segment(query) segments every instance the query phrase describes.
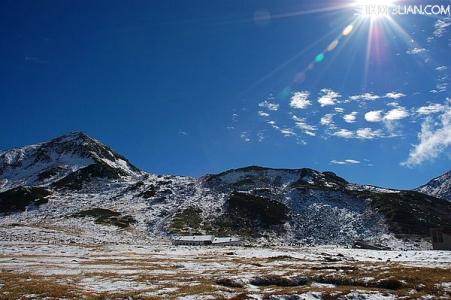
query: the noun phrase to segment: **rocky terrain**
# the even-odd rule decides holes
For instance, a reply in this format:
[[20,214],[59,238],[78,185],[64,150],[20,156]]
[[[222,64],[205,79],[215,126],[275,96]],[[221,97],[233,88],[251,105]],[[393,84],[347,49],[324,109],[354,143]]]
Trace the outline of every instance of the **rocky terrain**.
[[416,189],[417,191],[433,196],[444,199],[450,201],[451,201],[451,171],[448,172],[440,176],[433,179],[426,184]]
[[[104,144],[81,133],[72,133],[47,142],[0,153],[0,299],[319,299],[450,299],[451,261],[447,251],[430,251],[429,228],[451,225],[451,205],[449,201],[415,191],[401,191],[351,183],[331,172],[322,172],[311,169],[274,169],[254,166],[231,170],[198,178],[150,174],[142,171]],[[219,236],[240,236],[245,242],[245,247],[228,247],[208,246],[201,247],[171,246],[171,235],[212,234]],[[362,245],[384,250],[369,250],[350,248]]]
[[[451,226],[451,204],[447,201],[415,191],[403,191],[350,183],[331,172],[322,172],[307,168],[297,169],[274,169],[254,166],[231,170],[198,178],[149,174],[132,165],[127,159],[100,142],[82,133],[76,132],[39,144],[2,152],[0,158],[0,226],[20,225],[57,228],[76,228],[73,240],[95,242],[154,237],[167,239],[172,235],[199,234],[213,234],[217,236],[241,236],[249,245],[351,245],[358,240],[395,248],[429,248],[428,236],[430,227]],[[12,240],[14,235],[2,237]]]

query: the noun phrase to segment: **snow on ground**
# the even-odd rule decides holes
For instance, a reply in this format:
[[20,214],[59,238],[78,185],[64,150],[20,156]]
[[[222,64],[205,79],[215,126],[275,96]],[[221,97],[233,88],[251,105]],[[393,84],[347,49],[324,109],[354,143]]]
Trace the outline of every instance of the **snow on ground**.
[[[17,298],[34,293],[37,299],[52,295],[50,291],[63,290],[61,297],[76,298],[83,296],[108,296],[114,299],[127,296],[157,299],[206,299],[231,298],[238,295],[247,295],[248,299],[306,299],[319,299],[335,296],[339,299],[395,299],[399,296],[408,295],[415,298],[428,297],[445,299],[450,296],[451,268],[451,255],[444,251],[384,251],[353,249],[333,246],[309,247],[218,247],[173,246],[167,241],[155,238],[139,239],[127,238],[128,232],[114,232],[118,237],[113,239],[111,233],[98,240],[82,237],[74,239],[74,233],[55,228],[19,227],[0,226],[0,297],[14,294]],[[32,286],[45,286],[52,283],[47,292],[43,287],[37,291]],[[40,236],[35,242],[29,241],[31,234]],[[60,287],[69,286],[69,291]]]

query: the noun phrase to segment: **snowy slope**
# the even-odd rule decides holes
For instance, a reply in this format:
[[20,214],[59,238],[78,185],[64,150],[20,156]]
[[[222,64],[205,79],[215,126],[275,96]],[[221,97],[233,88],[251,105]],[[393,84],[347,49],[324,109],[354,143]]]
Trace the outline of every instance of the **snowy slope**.
[[426,184],[422,186],[417,188],[416,190],[426,194],[451,201],[451,171],[448,171],[448,172],[440,176],[433,179]]
[[24,185],[31,186],[45,186],[55,182],[71,173],[93,164],[103,163],[115,169],[121,170],[121,173],[132,176],[138,176],[142,173],[124,158],[116,153],[108,147],[80,132],[75,132],[52,140],[48,142],[24,147],[4,152],[0,154],[0,191]]
[[[349,183],[332,172],[321,172],[310,169],[274,169],[255,166],[231,170],[218,174],[195,178],[179,176],[165,176],[145,173],[130,164],[126,159],[98,141],[80,133],[73,133],[53,140],[49,142],[4,152],[0,156],[0,214],[0,225],[19,224],[26,226],[50,228],[67,231],[86,241],[107,241],[167,237],[174,234],[196,234],[239,235],[251,243],[292,244],[333,244],[350,245],[356,240],[401,246],[396,234],[428,235],[429,227],[451,225],[451,206],[448,202],[411,191],[401,191]],[[40,187],[41,190],[20,189],[20,186]],[[14,201],[21,201],[21,206],[14,206]]]

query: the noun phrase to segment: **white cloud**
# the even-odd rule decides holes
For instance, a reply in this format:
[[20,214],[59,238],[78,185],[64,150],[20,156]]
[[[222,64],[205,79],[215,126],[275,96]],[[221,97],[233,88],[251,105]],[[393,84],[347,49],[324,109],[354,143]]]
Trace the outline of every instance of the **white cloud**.
[[442,152],[450,148],[451,144],[451,108],[449,105],[447,110],[436,119],[432,118],[432,116],[428,116],[426,120],[422,124],[421,131],[418,135],[419,143],[410,151],[408,159],[400,164],[410,167],[422,164],[423,162],[437,158]]
[[273,121],[267,121],[268,124],[273,128],[277,130],[280,130],[280,128],[276,123],[276,122],[272,120]]
[[436,103],[434,104],[430,104],[426,106],[423,106],[417,109],[417,113],[421,114],[422,115],[428,115],[441,112],[446,108],[446,106],[442,104]]
[[326,126],[334,124],[333,123],[333,118],[334,114],[327,114],[323,116],[320,121],[321,124]]
[[440,19],[435,22],[434,27],[435,31],[434,29],[433,35],[436,37],[442,37],[446,31],[446,28],[451,25],[451,19],[449,18],[443,18],[445,19]]
[[315,126],[308,124],[304,118],[300,118],[294,115],[293,115],[292,119],[295,121],[296,127],[300,129],[306,134],[312,136],[316,136],[316,135],[315,131],[318,129]]
[[390,92],[388,93],[387,93],[383,96],[386,98],[394,99],[398,99],[402,97],[405,97],[406,95],[402,93],[398,92]]
[[334,110],[338,113],[343,113],[344,111],[344,109],[340,107],[335,107]]
[[398,102],[390,102],[386,104],[388,105],[387,106],[395,107],[399,107],[400,106]]
[[361,128],[356,131],[356,134],[357,138],[364,139],[371,139],[383,137],[384,135],[382,131],[383,130],[374,130],[370,128]]
[[241,139],[242,139],[246,142],[250,142],[251,140],[249,137],[249,136],[248,132],[244,131],[243,132],[242,131],[240,135]]
[[403,119],[409,116],[409,114],[407,110],[403,107],[398,107],[396,108],[391,110],[387,112],[388,113],[384,116],[384,120],[390,121],[394,121]]
[[359,164],[360,162],[361,161],[350,159],[346,159],[345,162],[352,164]]
[[270,115],[271,114],[262,111],[258,111],[258,115],[261,117],[269,117]]
[[[284,137],[288,137],[297,136],[297,135],[292,128],[283,128],[279,127],[275,121],[271,120],[266,122],[274,129],[281,133]],[[261,137],[257,134],[257,135],[260,141]]]
[[448,84],[449,83],[445,82],[446,78],[438,78],[436,85],[436,91],[439,92],[443,92],[447,91]]
[[366,113],[365,113],[364,117],[366,121],[371,122],[378,122],[382,121],[382,110],[379,110],[375,111],[370,111]]
[[290,105],[293,108],[300,109],[304,109],[311,105],[311,101],[308,99],[310,95],[311,94],[307,91],[298,91],[300,92],[295,92],[291,98]]
[[416,47],[412,49],[406,51],[407,54],[414,55],[426,52],[427,50],[424,48],[420,48]]
[[382,130],[374,130],[370,128],[360,128],[354,132],[346,129],[340,129],[340,130],[333,133],[332,135],[348,139],[354,138],[359,139],[371,139],[380,138],[384,137],[384,134]]
[[322,89],[320,92],[320,98],[318,99],[318,103],[319,103],[321,107],[334,105],[338,102],[338,98],[342,97],[341,96],[340,94],[330,89]]
[[447,66],[440,66],[438,67],[434,70],[440,71],[444,71],[448,69]]
[[283,128],[279,130],[281,131],[280,132],[286,137],[296,136],[296,134],[292,128]]
[[363,93],[363,94],[351,96],[350,99],[356,101],[362,100],[363,101],[371,101],[376,100],[381,98],[381,97],[372,93]]
[[356,121],[356,117],[358,113],[356,112],[352,112],[349,114],[347,114],[343,116],[344,121],[348,123],[354,123]]
[[235,113],[233,114],[232,115],[232,120],[233,122],[237,122],[239,117],[239,115]]
[[337,131],[332,134],[332,135],[343,138],[352,138],[354,137],[354,133],[353,132],[346,129],[341,129]]
[[336,160],[329,161],[333,164],[345,165],[350,164],[360,164],[361,162],[357,160],[351,159],[347,159],[342,161]]
[[258,104],[259,107],[262,107],[267,109],[271,111],[277,111],[279,108],[279,104],[271,102],[267,100],[264,101]]
[[405,94],[400,92],[393,91],[391,92],[385,93],[383,96],[372,93],[369,93],[369,92],[358,95],[351,96],[349,99],[351,100],[358,101],[360,100],[365,101],[372,101],[383,98],[396,99],[407,96]]

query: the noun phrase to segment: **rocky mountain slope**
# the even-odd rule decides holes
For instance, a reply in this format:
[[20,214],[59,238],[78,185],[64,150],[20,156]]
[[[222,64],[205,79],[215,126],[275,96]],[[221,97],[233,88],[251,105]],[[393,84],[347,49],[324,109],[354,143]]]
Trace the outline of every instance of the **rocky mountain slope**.
[[196,234],[239,235],[251,243],[294,244],[335,244],[348,245],[359,239],[399,247],[401,237],[414,237],[419,247],[421,238],[428,236],[429,227],[451,226],[451,203],[416,191],[403,191],[353,184],[331,172],[321,172],[310,169],[275,169],[252,166],[197,178],[148,174],[139,170],[124,158],[108,147],[82,133],[73,133],[45,143],[4,152],[0,156],[0,226],[24,226],[71,231],[71,241],[99,242],[154,237],[168,237],[174,234]]
[[[58,181],[70,175],[74,176],[93,173],[112,178],[117,178],[121,176],[130,176],[135,177],[141,174],[141,171],[129,163],[126,159],[98,141],[89,137],[83,133],[79,132],[75,132],[52,140],[48,142],[29,146],[0,153],[0,191],[6,190],[20,186],[47,186],[53,184],[58,184]],[[63,180],[60,184],[64,184]]]
[[451,171],[448,171],[448,172],[440,176],[433,179],[426,184],[416,189],[418,191],[435,197],[444,199],[450,201],[451,201]]

